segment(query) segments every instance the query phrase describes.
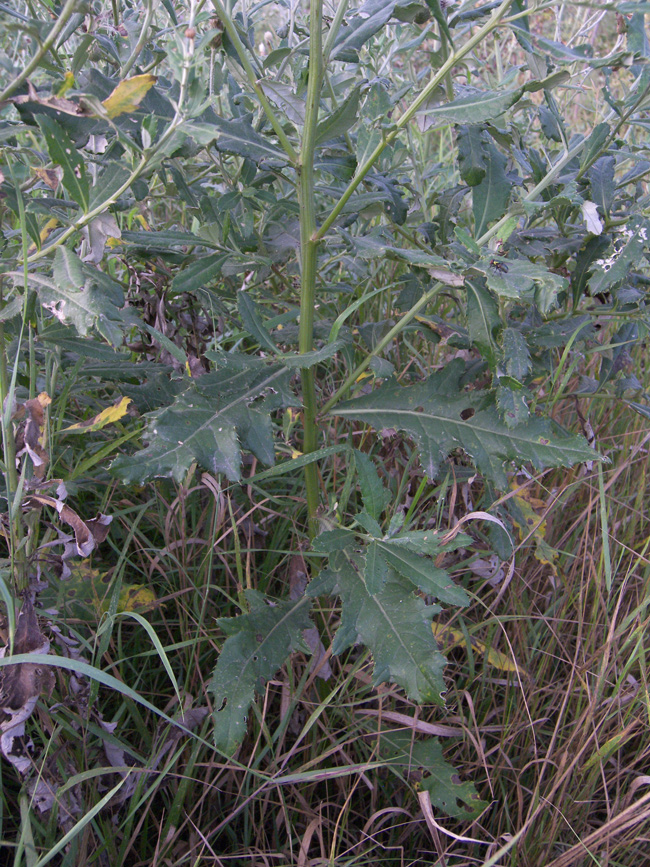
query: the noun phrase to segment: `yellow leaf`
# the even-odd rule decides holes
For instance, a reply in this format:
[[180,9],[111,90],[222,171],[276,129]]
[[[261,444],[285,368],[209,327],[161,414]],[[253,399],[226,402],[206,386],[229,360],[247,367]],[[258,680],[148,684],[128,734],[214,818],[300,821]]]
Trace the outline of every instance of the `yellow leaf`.
[[[45,241],[53,230],[58,226],[59,222],[56,218],[51,218],[40,231],[39,233],[41,244],[45,242]],[[30,254],[36,251],[36,244],[31,244],[28,249],[28,253]]]
[[56,92],[56,97],[62,97],[73,87],[75,82],[74,75],[71,71],[67,71],[64,76],[63,81]]
[[[521,668],[511,659],[504,653],[491,647],[487,651],[486,659],[489,664],[501,671],[523,674]],[[484,644],[480,643],[484,652],[486,648]]]
[[[507,655],[491,647],[488,648],[484,642],[472,637],[471,646],[474,653],[480,656],[485,656],[488,663],[499,670],[524,675],[523,670]],[[456,647],[467,647],[465,635],[462,631],[434,621],[431,625],[434,636],[440,645],[443,652],[448,652]]]
[[155,605],[157,601],[154,591],[144,585],[133,584],[135,585],[123,585],[120,592],[117,610],[120,612],[135,611],[139,609],[151,610]]
[[514,521],[521,541],[530,537],[535,546],[534,555],[539,562],[550,567],[553,573],[557,575],[557,567],[556,562],[559,556],[559,551],[551,546],[545,539],[546,531],[546,521],[542,514],[547,504],[542,500],[533,496],[528,488],[523,488],[514,496],[514,501],[523,517],[523,523]]
[[112,405],[106,408],[94,417],[84,422],[77,423],[64,429],[64,432],[69,432],[76,431],[80,432],[97,431],[109,424],[117,421],[123,417],[128,411],[131,399],[127,397],[121,397]]
[[150,231],[150,227],[148,223],[144,217],[140,214],[135,214],[134,219],[142,226],[145,231]]
[[133,112],[156,81],[158,77],[148,74],[141,74],[122,81],[102,103],[107,112],[109,118],[113,118],[125,113]]

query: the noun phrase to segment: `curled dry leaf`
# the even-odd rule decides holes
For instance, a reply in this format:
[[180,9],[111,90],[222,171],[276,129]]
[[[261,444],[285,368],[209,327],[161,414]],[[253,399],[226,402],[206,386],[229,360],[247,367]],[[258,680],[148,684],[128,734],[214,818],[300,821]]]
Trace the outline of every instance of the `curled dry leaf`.
[[121,239],[121,230],[114,216],[107,211],[98,216],[82,229],[82,233],[84,240],[84,253],[81,261],[98,264],[102,261],[106,244],[109,238]]
[[28,93],[15,96],[7,99],[5,104],[12,103],[16,104],[35,103],[69,115],[82,115],[86,114],[82,106],[78,103],[63,97],[57,96],[41,96],[36,90],[31,82],[28,82]]
[[63,176],[63,170],[58,166],[54,168],[32,167],[31,171],[52,190],[56,191]]
[[15,434],[16,444],[16,458],[21,457],[26,454],[31,458],[34,470],[34,477],[39,481],[43,479],[47,465],[49,461],[49,456],[45,448],[46,426],[46,410],[52,399],[43,391],[38,397],[28,400],[17,408],[12,417],[15,420],[21,420],[22,422]]
[[[104,741],[104,750],[109,763],[123,778],[131,775],[114,799],[111,803],[116,804],[128,801],[137,785],[137,775],[132,775],[130,769],[139,767],[139,765],[127,749],[113,736],[118,724],[101,720],[100,725],[108,733]],[[152,771],[160,765],[164,757],[188,732],[192,731],[202,723],[209,711],[207,707],[186,708],[174,717],[178,725],[169,729],[158,751],[147,764],[147,770]],[[168,728],[165,722],[164,729]]]
[[[312,652],[310,663],[310,671],[316,671],[319,678],[323,680],[329,680],[333,673],[327,658],[327,652],[316,627],[311,627],[302,631],[303,638]],[[302,553],[298,552],[291,557],[288,570],[289,578],[289,598],[295,601],[303,597],[307,586],[309,574],[307,564]]]
[[90,554],[97,544],[103,542],[107,537],[112,517],[99,513],[95,518],[84,521],[73,509],[61,501],[48,495],[34,494],[28,499],[28,504],[33,506],[40,505],[48,505],[55,509],[62,521],[70,525],[74,531],[76,552],[80,556],[85,558]]
[[[54,684],[54,675],[49,667],[26,663],[3,666],[0,675],[0,752],[24,775],[31,765],[29,753],[29,743],[25,741],[25,723],[33,711],[39,696],[43,693],[50,695]],[[30,599],[26,597],[18,617],[13,649],[13,654],[47,654],[49,650],[49,641],[41,632],[37,616]],[[5,656],[10,648],[6,647],[0,650],[0,656]]]
[[82,813],[84,801],[81,786],[77,785],[60,792],[65,782],[78,774],[78,770],[70,764],[62,771],[60,767],[60,758],[55,759],[48,759],[41,768],[40,774],[27,781],[26,787],[33,805],[37,808],[40,813],[46,813],[56,804],[58,808],[57,815],[58,824],[65,831],[70,830]]

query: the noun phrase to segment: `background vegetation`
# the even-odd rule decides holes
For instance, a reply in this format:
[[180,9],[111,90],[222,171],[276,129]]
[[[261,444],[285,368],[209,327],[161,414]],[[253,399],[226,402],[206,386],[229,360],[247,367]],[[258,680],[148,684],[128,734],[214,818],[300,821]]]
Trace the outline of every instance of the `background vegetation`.
[[46,1],[2,4],[0,108],[0,381],[3,447],[1,592],[4,611],[0,714],[2,859],[6,864],[253,865],[643,865],[649,849],[650,711],[645,650],[650,592],[645,511],[649,413],[646,369],[650,70],[646,2],[450,4],[433,0],[257,4]]

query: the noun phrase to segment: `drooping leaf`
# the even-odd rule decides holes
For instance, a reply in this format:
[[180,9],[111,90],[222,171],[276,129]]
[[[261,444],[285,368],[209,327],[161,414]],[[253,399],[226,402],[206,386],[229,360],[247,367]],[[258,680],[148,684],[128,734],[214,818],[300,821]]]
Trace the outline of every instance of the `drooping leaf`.
[[476,125],[460,125],[457,131],[458,157],[460,174],[463,181],[470,186],[478,186],[486,175],[486,167],[484,151],[484,134],[482,128]]
[[599,153],[610,132],[610,128],[608,124],[604,122],[596,125],[593,129],[581,154],[581,169],[589,164],[594,156]]
[[180,482],[194,461],[212,473],[224,473],[231,481],[239,481],[242,446],[248,449],[267,465],[274,464],[274,444],[269,414],[272,410],[296,404],[289,388],[289,372],[279,365],[270,367],[254,367],[237,371],[223,370],[208,374],[190,382],[185,390],[177,396],[172,404],[148,414],[145,438],[148,447],[132,456],[120,456],[112,464],[111,471],[129,483],[138,483],[156,477],[171,477]]
[[428,605],[413,593],[413,584],[391,570],[388,577],[375,594],[371,594],[363,578],[365,563],[357,553],[339,551],[331,555],[329,569],[323,571],[307,590],[310,595],[335,592],[342,598],[341,623],[336,633],[332,647],[333,654],[338,654],[357,643],[363,643],[371,651],[374,662],[373,683],[393,682],[404,688],[411,700],[441,703],[445,688],[442,672],[445,664],[444,658],[439,652],[431,630],[431,617],[440,611],[438,606]]
[[[272,102],[283,110],[287,118],[299,128],[304,125],[305,113],[305,103],[304,99],[297,96],[294,87],[271,79],[262,79],[258,82],[264,93]],[[290,49],[280,49],[283,51],[290,51]],[[265,67],[269,68],[266,60]]]
[[621,239],[624,244],[618,244],[619,249],[615,249],[610,256],[594,263],[594,270],[589,280],[589,290],[592,295],[606,293],[610,288],[623,281],[628,275],[631,270],[639,265],[643,258],[644,250],[650,247],[650,220],[639,218],[629,220],[623,231]]
[[493,371],[496,367],[498,351],[496,341],[496,335],[502,324],[497,301],[489,291],[477,280],[467,280],[465,284],[467,292],[467,321],[471,341],[479,350]]
[[340,106],[331,114],[318,123],[315,136],[315,142],[316,146],[345,134],[353,125],[356,121],[358,112],[360,96],[360,85],[351,91]]
[[94,209],[97,205],[110,199],[123,186],[130,175],[128,168],[116,160],[110,162],[99,174],[95,183],[90,190],[90,210]]
[[574,303],[574,308],[578,306],[581,298],[586,292],[590,277],[598,261],[608,248],[611,241],[610,236],[602,234],[590,238],[581,250],[577,253],[576,258],[575,268],[571,275],[572,292]]
[[281,361],[284,366],[293,369],[299,369],[308,368],[331,358],[346,345],[346,340],[337,340],[331,343],[328,343],[319,349],[304,353],[297,353],[291,354],[285,353],[276,355],[276,360]]
[[523,92],[522,87],[512,91],[477,91],[469,93],[448,103],[423,109],[419,113],[436,123],[479,124],[498,117],[519,100]]
[[358,50],[390,20],[396,4],[396,0],[368,0],[352,14],[346,17],[345,26],[340,27],[330,59],[344,62],[355,63],[359,61]]
[[171,247],[196,247],[219,248],[220,245],[207,239],[191,233],[172,230],[160,230],[155,232],[149,231],[122,231],[122,241],[134,246],[139,250],[148,251],[167,251]]
[[380,130],[370,126],[361,126],[358,131],[356,139],[356,151],[357,161],[360,166],[369,158],[372,153],[382,141],[382,135]]
[[538,109],[541,129],[544,135],[551,140],[559,143],[562,142],[562,131],[555,112],[551,112],[545,105],[540,105]]
[[541,36],[536,36],[535,40],[537,47],[550,56],[558,63],[563,64],[571,64],[582,61],[588,61],[593,55],[593,48],[591,44],[587,42],[571,47],[559,42],[548,39]]
[[248,589],[246,596],[250,611],[237,617],[219,619],[218,624],[228,636],[222,648],[209,688],[214,700],[214,737],[217,748],[227,755],[232,755],[243,739],[246,729],[246,718],[255,695],[285,662],[290,653],[299,649],[309,653],[309,649],[302,639],[302,631],[311,627],[307,601],[304,596],[298,601],[274,601],[270,604],[261,593]]
[[357,472],[364,508],[371,517],[378,521],[390,500],[390,493],[382,483],[374,463],[365,453],[355,450],[354,454],[355,466]]
[[511,429],[516,427],[529,418],[530,413],[527,401],[527,392],[523,386],[512,379],[506,377],[499,381],[496,391],[497,404],[501,412],[507,427]]
[[254,337],[262,347],[270,351],[274,354],[278,352],[277,347],[273,341],[262,319],[260,308],[245,291],[240,291],[238,295],[238,308],[244,327],[252,337]]
[[588,176],[591,188],[591,197],[594,203],[599,206],[604,214],[608,216],[613,201],[616,187],[615,184],[615,172],[616,162],[613,156],[602,156],[589,169]]
[[394,547],[403,546],[417,553],[424,555],[437,556],[443,552],[452,551],[470,545],[472,540],[468,535],[458,532],[450,540],[442,532],[431,530],[418,531],[408,530],[396,536],[389,536],[390,544]]
[[90,188],[84,160],[69,136],[62,126],[49,116],[43,114],[37,117],[38,123],[44,135],[50,158],[54,163],[62,167],[63,173],[63,185],[72,199],[86,212],[89,206]]
[[104,273],[85,265],[68,247],[58,247],[55,253],[53,276],[49,278],[35,272],[29,274],[29,282],[33,285],[44,308],[50,311],[60,322],[73,325],[80,336],[85,337],[94,327],[115,346],[121,344],[123,329],[134,322],[132,311],[123,311],[124,297],[121,286]]
[[380,545],[375,541],[371,541],[368,546],[365,552],[365,557],[364,578],[368,592],[371,596],[375,596],[380,592],[388,577],[389,573],[389,568],[386,559],[383,555]]
[[469,602],[469,598],[462,588],[454,584],[446,570],[435,566],[429,558],[422,556],[403,545],[394,545],[390,539],[377,544],[380,552],[386,562],[402,576],[428,595],[433,596],[442,602],[461,607],[466,606]]
[[132,112],[136,109],[157,80],[156,76],[149,74],[140,74],[120,82],[110,95],[102,103],[108,115],[111,119],[123,114]]
[[486,230],[490,222],[503,216],[508,204],[512,182],[505,172],[507,161],[491,142],[487,142],[485,150],[486,174],[480,184],[472,187],[473,209],[475,224],[474,234],[476,239],[480,238]]
[[171,285],[172,291],[179,294],[186,292],[190,293],[195,292],[209,284],[220,274],[224,265],[228,258],[227,254],[217,253],[198,258],[177,274],[173,279]]
[[520,259],[494,265],[495,260],[482,261],[473,266],[485,274],[488,287],[499,296],[535,303],[543,314],[547,313],[556,305],[559,294],[568,288],[568,279],[562,275],[550,271],[543,265],[524,259]]
[[334,411],[339,416],[365,422],[379,430],[388,427],[408,432],[418,444],[422,464],[429,478],[436,478],[441,463],[454,449],[462,448],[471,456],[480,471],[502,489],[506,487],[505,460],[521,465],[529,460],[537,470],[549,466],[568,465],[594,459],[594,453],[582,437],[570,435],[550,419],[534,418],[510,431],[500,417],[488,391],[465,392],[459,382],[465,368],[463,362],[457,359],[422,383],[406,387],[391,383],[382,386],[371,394],[340,404]]
[[385,194],[383,200],[385,210],[394,222],[401,226],[405,221],[408,211],[408,205],[404,200],[399,189],[399,183],[396,179],[375,173],[371,173],[366,176],[366,181],[374,186]]
[[513,328],[509,327],[504,329],[501,336],[503,352],[503,358],[507,374],[520,382],[527,376],[531,368],[531,360],[530,351],[525,338],[521,332]]
[[272,167],[281,167],[287,163],[287,158],[284,152],[255,130],[251,123],[249,118],[226,119],[215,116],[211,124],[195,122],[187,124],[184,128],[199,144],[206,146],[215,143],[218,150],[222,152],[243,156],[257,163]]

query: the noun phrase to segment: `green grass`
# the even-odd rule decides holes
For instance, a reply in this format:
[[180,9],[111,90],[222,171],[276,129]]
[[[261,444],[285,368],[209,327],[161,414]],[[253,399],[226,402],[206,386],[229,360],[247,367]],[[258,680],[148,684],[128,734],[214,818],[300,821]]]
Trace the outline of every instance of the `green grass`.
[[[218,755],[210,745],[210,716],[192,718],[193,734],[170,730],[165,720],[126,695],[79,679],[76,693],[69,675],[61,670],[54,693],[34,717],[39,779],[57,788],[64,780],[82,811],[65,819],[65,796],[51,815],[41,818],[37,808],[18,814],[18,789],[10,774],[3,773],[2,837],[8,848],[26,833],[26,816],[39,859],[72,831],[73,841],[53,863],[198,864],[482,864],[515,834],[519,840],[497,863],[549,867],[643,864],[649,828],[650,802],[644,794],[650,755],[645,638],[650,618],[650,539],[644,513],[649,432],[646,421],[613,401],[582,403],[609,463],[604,465],[601,487],[597,470],[552,471],[525,483],[546,523],[546,542],[560,552],[553,570],[535,558],[531,540],[520,544],[510,582],[492,587],[471,571],[472,556],[462,555],[453,573],[476,600],[450,623],[518,665],[516,677],[467,643],[451,650],[446,711],[410,705],[391,685],[372,690],[368,656],[359,650],[326,661],[334,676],[325,682],[310,670],[310,660],[298,653],[259,696],[242,749],[232,761]],[[158,637],[173,680],[142,623],[120,615],[111,624],[68,619],[87,659],[171,717],[180,714],[173,681],[179,685],[183,708],[207,708],[206,685],[221,643],[214,619],[233,613],[243,586],[277,592],[281,585],[299,581],[304,567],[299,548],[303,527],[277,508],[278,491],[244,487],[238,494],[220,490],[197,474],[184,489],[161,483],[138,494],[113,491],[110,506],[115,522],[109,549],[94,559],[96,569],[122,558],[122,581],[155,588],[157,601],[144,615]],[[415,735],[436,734],[440,725],[446,757],[475,783],[490,807],[470,826],[434,813],[436,825],[426,825],[417,798],[417,777],[389,765],[378,751],[378,731],[403,728]],[[433,519],[448,527],[465,513],[467,497],[479,494],[464,481],[425,492],[417,510],[422,527]],[[392,445],[380,452],[387,477],[399,488],[413,490],[418,477],[407,451]],[[326,648],[338,621],[335,603],[319,606],[315,616]],[[117,796],[93,817],[89,812],[122,780]],[[283,481],[283,493],[300,504],[300,488]],[[573,414],[575,403],[567,398],[557,408]],[[110,765],[132,768],[125,780]],[[338,484],[335,459],[327,485]],[[476,525],[477,552],[485,546]]]
[[[74,498],[81,515],[106,512],[114,517],[108,540],[91,556],[96,578],[79,576],[51,621],[65,636],[55,650],[95,679],[60,668],[51,696],[42,696],[28,726],[37,759],[26,786],[5,762],[0,777],[0,864],[160,867],[245,865],[249,867],[408,867],[643,867],[650,859],[650,703],[645,645],[650,623],[650,531],[646,517],[649,480],[650,423],[610,392],[577,397],[578,374],[595,375],[607,342],[601,333],[601,345],[552,354],[548,371],[536,379],[536,403],[574,431],[588,418],[606,464],[513,477],[513,490],[498,500],[513,520],[521,517],[520,492],[531,496],[536,519],[521,535],[511,526],[517,549],[493,586],[477,570],[477,560],[489,558],[495,538],[488,522],[469,522],[473,545],[443,561],[471,597],[471,606],[439,617],[456,635],[447,670],[447,708],[411,704],[394,685],[372,686],[372,661],[361,647],[332,658],[329,650],[341,616],[336,599],[319,599],[312,615],[323,646],[317,669],[307,654],[297,653],[259,693],[242,747],[231,759],[212,746],[209,681],[225,637],[216,620],[237,614],[247,588],[278,597],[301,593],[310,568],[304,486],[301,474],[253,479],[263,468],[251,460],[240,487],[193,469],[182,486],[164,480],[141,488],[118,486],[103,469],[120,436],[130,437],[130,420],[81,442],[59,434],[60,429],[99,410],[110,398],[78,365],[65,371],[60,357],[47,362],[47,389],[55,395],[52,424],[53,473],[75,481]],[[402,436],[379,436],[330,418],[323,420],[329,446],[350,444],[374,456],[396,506],[404,504],[416,527],[451,529],[469,513],[495,505],[464,457],[456,455],[435,485],[423,479],[413,447]],[[381,734],[396,729],[413,738],[440,737],[446,759],[474,784],[488,806],[473,823],[454,820],[426,805],[419,770],[388,761]],[[434,194],[458,181],[448,128],[427,136],[412,127],[405,145],[418,170],[412,180],[423,220],[435,216]],[[386,353],[403,382],[441,367],[455,351],[443,330],[415,324]],[[395,300],[401,265],[371,263],[355,284],[355,299],[384,288],[342,319],[351,328],[400,316]],[[321,518],[349,520],[360,500],[345,456],[336,453],[320,467]],[[563,5],[535,19],[546,32],[558,23],[565,39],[591,33],[596,53],[604,54],[618,43],[610,18],[602,24],[588,8]],[[605,112],[601,73],[593,70],[578,87],[559,92],[558,101],[573,130],[588,132]],[[483,63],[496,86],[523,58],[513,39],[486,43],[465,70],[470,80]],[[281,313],[296,297],[291,277],[281,274],[257,289]],[[285,460],[300,446],[298,424],[290,411],[275,420]],[[120,611],[120,592],[135,584],[154,594],[136,613]],[[324,404],[352,367],[334,363],[317,383]],[[455,319],[459,302],[451,293],[437,298],[435,312],[444,321]],[[34,360],[42,361],[39,345],[21,370],[21,388],[35,390]],[[178,215],[161,187],[157,190],[158,226]],[[645,390],[650,387],[641,346],[630,361]],[[421,73],[419,57],[391,71],[408,79]],[[153,322],[158,297],[138,297]],[[222,342],[243,345],[238,329]],[[326,311],[334,321],[342,312],[333,302]],[[615,94],[623,86],[614,74],[609,85]],[[543,532],[536,538],[533,524],[545,520]],[[228,297],[218,315],[234,309]]]

